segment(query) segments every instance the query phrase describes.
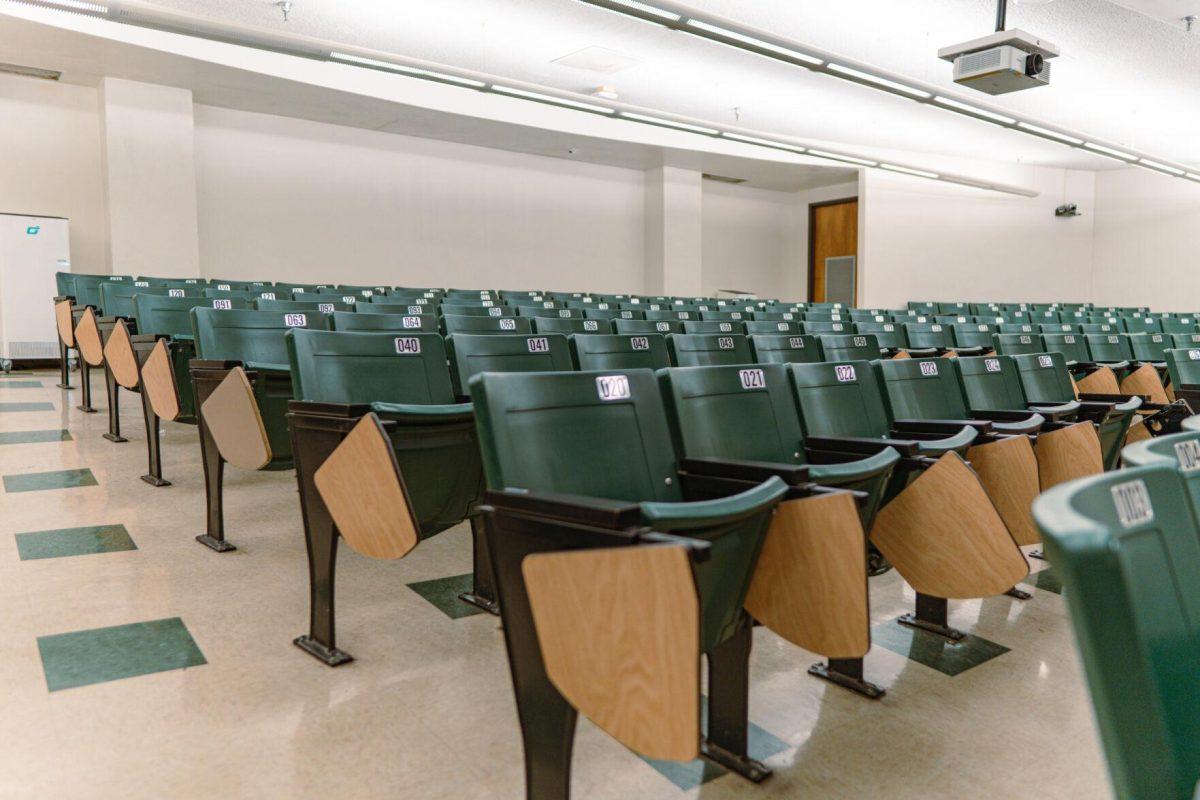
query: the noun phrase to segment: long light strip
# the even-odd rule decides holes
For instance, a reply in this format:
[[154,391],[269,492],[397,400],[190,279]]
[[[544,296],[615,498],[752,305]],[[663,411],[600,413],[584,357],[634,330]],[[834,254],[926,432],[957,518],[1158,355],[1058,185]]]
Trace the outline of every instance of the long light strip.
[[1165,163],[1161,160],[1130,153],[1092,141],[1084,135],[1046,127],[961,100],[934,93],[933,87],[916,85],[901,78],[888,76],[868,67],[853,67],[842,64],[832,54],[791,42],[790,46],[766,40],[737,29],[736,23],[715,24],[695,15],[690,8],[666,0],[660,5],[632,0],[578,0],[590,6],[622,13],[622,6],[636,8],[638,13],[625,14],[641,21],[653,17],[668,28],[732,46],[760,55],[775,54],[799,66],[928,104],[1071,147],[1080,148],[1163,174],[1196,180],[1185,167]]
[[357,56],[338,52],[334,52],[329,55],[332,60],[345,62],[408,75],[442,81],[473,88],[482,88],[486,86],[485,82],[449,74],[404,65],[391,62]]
[[630,120],[674,128],[690,132],[715,136],[721,132],[716,129],[677,121],[633,112],[621,111],[619,116]]
[[806,153],[808,149],[804,147],[766,139],[729,132],[722,132],[723,137],[746,143],[792,151],[798,153]]
[[498,84],[493,84],[490,90],[499,93],[556,105],[560,105],[580,110],[612,115],[616,113],[615,109],[607,107],[558,97],[551,95],[510,87]]
[[936,173],[922,170],[914,169],[898,165],[894,165],[882,162],[879,166],[883,169],[931,179],[938,179],[940,176]]
[[827,151],[808,148],[808,154],[824,158],[873,167],[878,165],[878,162],[857,157]]

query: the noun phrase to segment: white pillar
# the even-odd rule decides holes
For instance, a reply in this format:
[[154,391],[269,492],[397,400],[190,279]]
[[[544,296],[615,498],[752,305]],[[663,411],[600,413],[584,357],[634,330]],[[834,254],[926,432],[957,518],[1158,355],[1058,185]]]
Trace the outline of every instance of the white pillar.
[[100,113],[102,161],[109,235],[108,263],[112,273],[169,277],[191,277],[200,275],[192,92],[187,90],[105,77],[100,83]]
[[650,294],[697,296],[702,294],[702,262],[701,174],[697,171],[665,166],[649,170],[645,174],[645,252],[646,292]]

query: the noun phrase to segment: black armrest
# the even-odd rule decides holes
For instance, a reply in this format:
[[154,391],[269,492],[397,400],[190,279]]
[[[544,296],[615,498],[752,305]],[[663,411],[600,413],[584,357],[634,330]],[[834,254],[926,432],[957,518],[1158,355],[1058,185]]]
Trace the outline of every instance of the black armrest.
[[512,488],[501,491],[486,491],[485,502],[495,508],[541,516],[552,517],[559,520],[625,532],[632,539],[638,535],[636,529],[644,527],[639,503],[568,494],[533,492]]
[[878,439],[863,437],[816,437],[810,436],[804,441],[807,449],[826,451],[838,451],[856,454],[873,455],[889,447],[896,449],[903,456],[913,456],[918,452],[919,446],[914,440]]
[[1082,393],[1078,395],[1081,401],[1113,404],[1120,404],[1128,401],[1133,395],[1111,394],[1087,393]]
[[808,467],[804,465],[793,465],[770,462],[708,458],[682,458],[679,465],[681,471],[700,476],[714,477],[753,482],[761,482],[773,476],[777,476],[790,486],[797,486],[808,482]]
[[1017,410],[973,410],[968,413],[973,419],[984,420],[988,420],[998,422],[1021,422],[1029,420],[1031,416],[1042,413],[1041,411]]
[[971,427],[982,433],[992,432],[992,423],[987,420],[923,420],[899,419],[893,421],[893,429],[902,433],[909,432],[923,434],[953,435],[957,433],[964,427]]
[[243,366],[243,362],[236,360],[213,360],[196,358],[189,361],[189,369],[216,370],[228,370],[236,367]]
[[353,418],[362,417],[371,410],[370,404],[355,404],[289,400],[288,405],[289,413]]

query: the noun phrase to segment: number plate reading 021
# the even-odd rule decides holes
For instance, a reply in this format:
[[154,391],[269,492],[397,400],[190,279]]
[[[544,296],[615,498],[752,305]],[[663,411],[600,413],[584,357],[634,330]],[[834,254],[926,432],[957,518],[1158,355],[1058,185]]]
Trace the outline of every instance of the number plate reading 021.
[[765,378],[763,369],[745,369],[738,372],[740,382],[742,389],[758,389],[765,388]]

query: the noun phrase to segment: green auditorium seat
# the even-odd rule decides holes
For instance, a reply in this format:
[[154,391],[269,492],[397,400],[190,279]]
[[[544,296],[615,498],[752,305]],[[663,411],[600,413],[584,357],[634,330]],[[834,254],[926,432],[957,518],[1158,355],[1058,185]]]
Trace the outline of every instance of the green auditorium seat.
[[1031,354],[1021,354],[1013,356],[1028,401],[1033,409],[1042,406],[1061,407],[1079,402],[1078,418],[1091,420],[1097,427],[1102,449],[1104,469],[1109,470],[1116,467],[1124,440],[1134,416],[1142,405],[1141,398],[1134,396],[1102,395],[1080,393],[1077,399],[1074,385],[1063,354],[1058,352]]
[[906,323],[904,327],[908,345],[908,350],[914,354],[919,353],[942,354],[951,353],[971,355],[978,354],[982,348],[976,347],[958,346],[954,339],[952,326],[938,323]]
[[[511,316],[515,315],[516,310],[509,307],[495,304],[486,306],[462,304],[442,303],[439,307],[439,313],[445,316],[462,316],[495,317]],[[526,317],[530,315],[520,315]]]
[[621,319],[632,320],[639,320],[644,319],[644,313],[637,310],[624,310],[616,308],[614,304],[601,304],[609,306],[607,308],[597,307],[584,308],[584,315],[586,319],[607,320]]
[[814,336],[804,335],[752,334],[748,338],[754,363],[807,363],[821,361],[823,357],[818,339]]
[[[870,455],[851,448],[838,451],[836,442],[829,441],[815,461],[808,451],[785,364],[765,364],[753,367],[725,366],[666,369],[658,374],[677,451],[683,458],[742,462],[755,477],[778,473],[785,481],[794,467],[807,464],[809,479],[820,485],[855,490],[865,493],[858,507],[863,530],[870,530],[887,485],[901,455],[886,444]],[[815,665],[808,671],[874,698],[883,694],[883,690],[863,680],[862,658],[840,659],[832,656],[829,663]],[[854,559],[866,569],[866,539],[858,532]]]
[[[604,729],[643,756],[688,761],[700,753],[756,782],[771,772],[747,755],[748,664],[752,621],[744,609],[772,513],[789,488],[775,475],[742,492],[743,481],[734,480],[727,496],[716,496],[725,465],[696,464],[706,470],[706,499],[692,500],[690,474],[677,461],[659,391],[650,370],[613,374],[595,373],[505,375],[482,373],[471,382],[488,490],[483,508],[525,752],[527,797],[569,797],[571,752],[577,712],[605,721]],[[709,657],[708,731],[702,740],[699,716],[701,655]],[[619,699],[631,679],[644,686],[636,703],[622,711]],[[653,735],[648,720],[669,718],[671,735]],[[626,652],[643,640],[650,649],[624,656],[613,647],[619,637]],[[580,647],[612,658],[579,658]],[[654,656],[670,646],[671,659]]]
[[1065,484],[1044,494],[1034,505],[1034,513],[1063,586],[1116,797],[1191,800],[1200,771],[1200,696],[1195,692],[1194,665],[1200,661],[1200,640],[1195,621],[1200,615],[1200,530],[1184,479],[1172,464],[1153,464]]
[[214,299],[238,299],[242,300],[267,299],[280,299],[289,300],[291,295],[281,291],[265,291],[251,290],[243,291],[223,290],[207,287],[202,290],[203,297]]
[[1083,335],[1078,333],[1044,333],[1042,337],[1045,351],[1062,353],[1069,367],[1073,369],[1091,370],[1095,367]]
[[735,334],[726,335],[692,334],[672,334],[667,336],[667,344],[672,363],[677,366],[705,366],[727,364],[747,364],[754,362],[747,336]]
[[577,319],[584,319],[584,313],[582,309],[574,308],[556,308],[530,307],[527,306],[523,307],[516,307],[517,316],[534,318]]
[[1140,315],[1134,315],[1132,316],[1124,316],[1121,318],[1127,332],[1130,333],[1162,333],[1162,326],[1159,318],[1150,316]]
[[[339,331],[387,331],[400,333],[407,331],[429,333],[440,333],[439,318],[433,314],[413,314],[373,313],[366,311],[336,311],[333,315],[332,329]],[[375,310],[373,305],[365,305],[361,308]]]
[[[284,312],[314,312],[328,314],[351,311],[355,308],[355,304],[343,302],[340,298],[334,297],[329,299],[315,300],[271,300],[259,298],[253,300],[255,310],[261,311]],[[313,295],[297,295],[311,297]]]
[[798,322],[803,321],[804,317],[803,312],[771,311],[755,311],[753,314],[753,321],[778,322]]
[[684,334],[745,334],[743,322],[731,320],[704,320],[698,321],[688,320],[683,323]]
[[1128,335],[1122,334],[1086,334],[1085,337],[1093,362],[1108,367],[1118,374],[1118,378],[1131,369],[1133,354]]
[[195,394],[189,371],[189,363],[195,356],[195,345],[190,313],[192,308],[203,307],[243,310],[249,309],[249,301],[238,299],[192,297],[177,297],[149,294],[137,294],[134,298],[133,316],[139,333],[132,337],[132,345],[141,369],[143,415],[146,429],[148,470],[141,480],[155,486],[171,485],[163,479],[159,432],[162,418],[192,425],[197,422]]
[[1166,350],[1164,354],[1170,381],[1175,397],[1185,402],[1193,413],[1200,413],[1200,342],[1188,348],[1174,348]]
[[126,275],[93,275],[72,273],[71,283],[72,295],[74,299],[74,305],[78,307],[89,306],[103,313],[103,308],[100,293],[100,286],[107,282],[129,283],[133,282],[133,277]]
[[331,315],[321,313],[224,310],[196,306],[190,312],[197,357],[189,364],[196,395],[207,498],[207,532],[195,538],[218,553],[237,549],[225,539],[222,507],[224,462],[249,470],[281,470],[293,467],[293,457],[286,417],[288,401],[294,398],[285,335],[291,328],[330,329]]
[[1194,333],[1172,334],[1170,340],[1171,348],[1187,348],[1200,346],[1200,332]]
[[664,336],[660,334],[602,334],[570,337],[570,345],[576,368],[585,371],[604,370],[659,369],[671,365]]
[[842,335],[826,334],[819,337],[823,361],[869,361],[879,359],[881,355],[881,350],[876,336],[872,334],[854,334]]
[[540,317],[535,316],[530,318],[535,332],[539,334],[549,333],[574,334],[608,334],[612,332],[611,323],[607,320],[572,318]]
[[446,337],[447,351],[451,367],[452,384],[457,396],[464,396],[471,377],[477,373],[492,372],[572,371],[573,362],[567,337],[563,334],[525,335],[486,335],[457,333]]
[[996,325],[982,322],[967,322],[963,323],[956,323],[952,326],[955,345],[967,348],[978,348],[980,352],[987,352],[992,350],[994,346],[993,336],[997,331]]
[[903,324],[892,322],[881,322],[863,323],[855,323],[855,332],[862,334],[870,334],[875,336],[882,351],[887,355],[894,355],[908,347],[908,342],[905,337]]
[[1041,353],[1045,352],[1046,348],[1041,336],[1037,334],[1027,333],[998,333],[993,335],[994,350],[997,354],[1010,356]]
[[[289,418],[309,559],[310,593],[310,632],[294,641],[299,647],[331,667],[351,660],[351,656],[336,646],[334,611],[334,582],[338,539],[343,537],[354,550],[375,558],[399,559],[420,542],[469,518],[476,541],[473,590],[461,598],[495,613],[490,565],[475,511],[482,496],[483,478],[471,404],[455,403],[442,336],[432,332],[344,333],[296,329],[285,336],[296,399],[289,403]],[[382,538],[379,525],[363,527],[344,517],[345,530],[335,524],[336,511],[357,491],[370,492],[369,466],[372,455],[356,448],[358,437],[380,430],[388,445],[382,455],[396,465],[405,503],[399,522],[405,534],[399,541]],[[340,445],[352,437],[350,462],[330,461]],[[336,489],[338,469],[347,469],[352,488],[342,495]],[[328,462],[333,476],[322,472]]]
[[488,317],[448,314],[442,317],[444,332],[448,335],[458,333],[483,334],[528,334],[533,331],[530,317]]
[[802,323],[780,320],[776,321],[760,320],[749,320],[742,323],[747,335],[763,334],[772,335],[797,335],[802,333]]
[[162,287],[141,287],[131,282],[104,282],[99,285],[98,291],[103,315],[130,319],[134,318],[134,296],[140,294],[179,297],[197,296],[200,292]]
[[665,307],[661,309],[649,309],[644,312],[646,321],[676,321],[681,322],[689,320],[699,320],[700,312],[696,310],[678,309]]
[[1194,316],[1188,315],[1179,317],[1167,318],[1161,320],[1162,329],[1163,333],[1170,335],[1177,334],[1192,334],[1200,332],[1200,319]]
[[1150,364],[1161,370],[1165,370],[1165,352],[1171,345],[1170,336],[1160,333],[1135,333],[1127,335],[1132,356],[1135,361],[1142,364]]

